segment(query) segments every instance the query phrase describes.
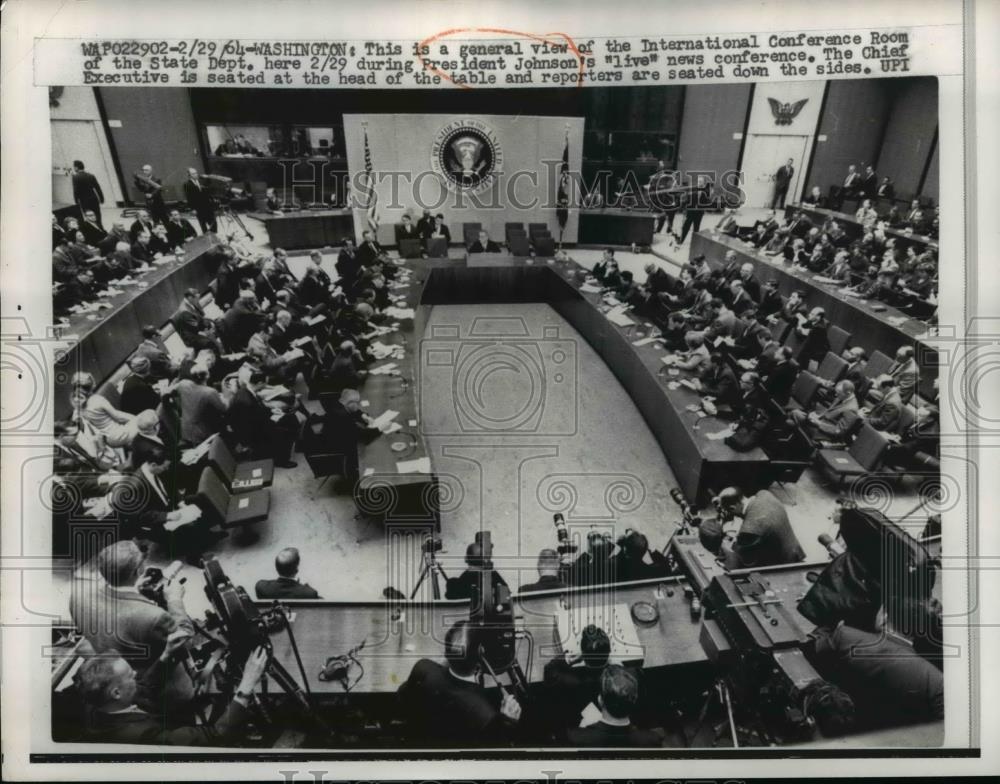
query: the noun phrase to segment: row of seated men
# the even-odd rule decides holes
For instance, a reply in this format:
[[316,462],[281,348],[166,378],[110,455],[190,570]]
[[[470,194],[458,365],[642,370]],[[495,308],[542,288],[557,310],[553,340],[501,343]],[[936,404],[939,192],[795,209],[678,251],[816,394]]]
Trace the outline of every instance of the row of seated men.
[[855,172],[850,172],[844,187],[834,186],[825,197],[820,186],[813,186],[801,202],[810,206],[840,211],[848,199],[858,202],[855,219],[867,226],[881,221],[891,228],[937,239],[939,235],[940,206],[926,207],[919,198],[912,198],[906,208],[900,208],[895,199],[895,189],[891,179],[887,177],[874,189],[856,186]]
[[814,225],[808,216],[800,211],[781,221],[773,211],[750,227],[739,227],[731,214],[719,225],[722,231],[743,240],[767,255],[777,257],[798,268],[808,271],[839,285],[847,296],[881,301],[917,318],[927,319],[935,312],[938,289],[938,260],[936,251],[928,245],[906,241],[886,233],[884,224],[875,220],[875,214],[866,200],[858,212],[858,220],[864,222],[864,233],[853,240],[836,218],[830,217],[821,225]]
[[[96,558],[92,573],[74,583],[71,610],[76,628],[86,639],[84,661],[74,676],[73,691],[83,705],[71,736],[82,740],[163,745],[238,745],[244,741],[243,728],[254,715],[250,707],[267,664],[268,651],[260,647],[248,655],[237,689],[217,706],[218,719],[210,723],[196,718],[195,707],[204,707],[205,698],[195,698],[191,677],[181,665],[196,628],[185,607],[183,581],[168,581],[158,599],[143,591],[146,552],[129,539],[107,546]],[[411,743],[448,746],[558,745],[608,747],[654,747],[668,744],[664,706],[675,698],[639,667],[609,664],[611,648],[607,630],[592,625],[582,630],[578,656],[556,657],[546,663],[542,682],[519,694],[485,688],[480,653],[484,631],[464,619],[447,630],[441,660],[419,659],[398,692],[395,710]],[[939,657],[915,629],[908,604],[906,613],[886,606],[868,620],[832,621],[815,628],[804,650],[823,680],[813,682],[798,696],[801,707],[827,737],[849,731],[870,706],[906,722],[943,719],[943,683]],[[919,611],[939,616],[939,609],[924,601]],[[558,586],[552,578],[539,588],[527,587],[521,593]],[[859,657],[852,653],[861,645],[874,655]]]
[[[675,367],[696,376],[699,393],[710,396],[719,416],[736,421],[736,432],[727,438],[727,444],[742,451],[784,437],[786,426],[799,425],[815,446],[848,443],[864,423],[890,435],[897,459],[905,465],[917,454],[937,454],[939,408],[936,399],[928,401],[916,411],[914,421],[907,423],[903,409],[913,401],[919,382],[919,369],[911,346],[900,347],[887,370],[874,378],[866,374],[867,353],[861,347],[845,347],[843,378],[835,380],[821,379],[812,410],[785,413],[799,373],[815,371],[829,352],[828,321],[822,308],[808,309],[801,291],[782,298],[773,279],[760,283],[750,263],[739,264],[735,251],[728,251],[724,268],[712,270],[702,256],[681,268],[679,281],[651,263],[646,267],[646,281],[639,286],[629,271],[620,271],[610,248],[592,272],[603,286],[658,326],[663,347],[679,353]],[[787,332],[785,343],[779,341],[782,331]]]
[[[76,374],[71,385],[71,417],[57,425],[57,475],[95,515],[100,510],[119,516],[130,535],[170,547],[196,561],[205,546],[225,534],[191,521],[174,528],[184,516],[179,510],[192,495],[205,462],[204,446],[209,439],[222,438],[237,460],[273,460],[278,468],[295,468],[292,453],[317,448],[343,456],[342,475],[351,483],[358,478],[358,446],[380,435],[362,409],[359,389],[366,377],[368,338],[388,302],[384,277],[396,268],[385,256],[366,255],[367,242],[360,247],[346,246],[336,264],[341,276],[335,284],[321,266],[320,254],[314,254],[300,281],[292,275],[280,248],[272,259],[240,259],[228,249],[213,284],[216,304],[226,310],[215,321],[206,317],[199,293],[190,289],[171,320],[187,350],[181,359],[171,358],[156,327],[148,326],[128,363],[128,374],[118,386],[98,385],[91,374]],[[324,413],[312,413],[304,403],[311,397],[319,397]],[[144,489],[130,502],[136,482]]]
[[123,222],[115,221],[109,230],[105,230],[92,210],[84,211],[82,220],[69,215],[61,224],[52,216],[52,243],[53,303],[56,316],[63,316],[96,299],[114,281],[122,280],[147,271],[156,259],[173,254],[182,254],[184,244],[197,235],[196,229],[175,209],[171,209],[166,221],[154,223],[146,210],[140,210],[136,219],[127,230]]

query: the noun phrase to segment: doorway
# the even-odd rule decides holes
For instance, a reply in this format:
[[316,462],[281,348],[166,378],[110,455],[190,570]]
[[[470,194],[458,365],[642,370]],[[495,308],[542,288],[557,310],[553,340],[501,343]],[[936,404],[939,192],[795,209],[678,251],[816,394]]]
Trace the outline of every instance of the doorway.
[[794,174],[785,199],[786,204],[797,201],[800,195],[800,191],[809,137],[805,135],[749,134],[743,156],[742,170],[744,174],[745,207],[770,208],[774,197],[775,175],[778,169],[790,159],[793,161]]

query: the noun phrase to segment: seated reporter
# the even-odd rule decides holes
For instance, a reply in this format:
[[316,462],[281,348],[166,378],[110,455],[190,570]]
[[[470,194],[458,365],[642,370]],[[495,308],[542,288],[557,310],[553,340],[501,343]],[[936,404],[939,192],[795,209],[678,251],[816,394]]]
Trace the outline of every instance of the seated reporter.
[[703,334],[691,331],[687,333],[685,340],[688,350],[675,359],[671,366],[679,370],[692,372],[696,374],[703,372],[710,363],[710,355]]
[[877,378],[873,383],[872,390],[879,397],[879,401],[871,407],[865,407],[861,409],[861,414],[869,425],[877,430],[888,433],[895,432],[898,428],[902,413],[903,404],[900,392],[896,385],[895,379],[890,375],[886,374]]
[[[478,541],[468,544],[466,550],[465,561],[467,568],[457,577],[448,577],[446,585],[446,599],[470,599],[477,588],[484,565],[482,548]],[[506,582],[496,570],[491,571],[491,581],[494,589],[501,585],[506,586]]]
[[650,549],[647,537],[638,531],[629,531],[619,542],[619,551],[616,557],[616,576],[618,581],[627,581],[648,579],[666,576],[670,570],[663,554]]
[[799,410],[791,412],[791,418],[795,424],[802,428],[812,441],[822,440],[844,445],[860,424],[860,409],[855,393],[854,385],[850,381],[842,380],[835,385],[833,401],[827,407],[807,412]]
[[421,659],[414,666],[407,680],[399,689],[398,695],[412,732],[428,743],[466,746],[505,745],[514,741],[519,734],[518,724],[521,714],[521,707],[516,699],[508,693],[501,695],[494,690],[488,691],[479,684],[478,676],[482,668],[479,652],[483,640],[481,631],[467,620],[461,620],[449,629],[445,638],[445,656],[447,666],[428,659]]
[[321,428],[317,434],[307,427],[306,436],[307,440],[306,449],[343,455],[343,476],[352,484],[356,482],[360,475],[358,452],[360,446],[373,440],[380,435],[380,431],[371,425],[371,419],[362,410],[360,394],[354,389],[343,389],[337,400],[331,400],[324,403],[326,411],[322,421]]
[[608,584],[615,581],[617,561],[612,557],[614,543],[609,534],[598,531],[589,531],[587,538],[587,550],[579,555],[574,561],[564,567],[564,578],[571,587]]
[[740,393],[737,379],[735,373],[729,366],[721,352],[715,351],[710,354],[708,365],[702,371],[697,381],[698,389],[702,395],[714,398],[716,407],[732,409],[739,401]]
[[[792,529],[785,508],[770,491],[762,490],[753,495],[745,496],[738,488],[730,487],[723,490],[715,500],[719,518],[705,520],[699,530],[699,538],[704,547],[719,556],[727,569],[753,568],[801,562],[806,556]],[[742,522],[732,546],[724,544],[722,524],[738,517]]]
[[74,678],[77,689],[91,709],[87,724],[88,739],[96,742],[186,746],[229,745],[238,743],[242,729],[248,718],[249,701],[265,673],[268,657],[267,650],[259,646],[250,654],[243,668],[241,679],[232,700],[221,717],[212,724],[175,726],[177,714],[175,710],[165,711],[159,696],[158,684],[172,671],[179,669],[178,657],[188,638],[184,632],[175,632],[168,637],[167,645],[152,667],[139,674],[121,657],[94,657],[86,660]]
[[639,683],[636,674],[620,665],[610,664],[603,669],[600,678],[600,693],[597,699],[597,707],[600,711],[600,719],[596,722],[566,731],[566,738],[569,745],[587,747],[660,747],[664,739],[656,732],[635,727],[629,718],[639,699]]
[[600,697],[601,687],[601,677],[610,657],[611,645],[607,633],[596,625],[589,624],[581,632],[578,655],[572,656],[568,653],[563,656],[553,658],[545,664],[544,671],[543,703],[547,710],[546,720],[557,731],[579,726],[584,709],[590,704],[597,704]]
[[500,245],[490,239],[487,231],[480,230],[476,241],[469,245],[468,250],[469,253],[499,253],[501,249]]
[[558,590],[568,587],[561,574],[562,566],[562,561],[556,550],[546,548],[540,551],[537,562],[538,581],[522,585],[518,589],[519,594],[548,590]]
[[275,559],[275,567],[278,577],[274,579],[260,579],[255,586],[255,592],[258,599],[268,600],[273,599],[317,599],[321,598],[315,589],[299,580],[298,575],[300,564],[300,555],[297,548],[289,547],[280,551]]
[[252,368],[244,383],[240,383],[229,405],[226,420],[240,451],[246,453],[250,459],[273,459],[279,468],[294,468],[297,464],[291,458],[292,449],[299,434],[299,422],[293,414],[273,411],[259,396],[266,383],[265,373]]

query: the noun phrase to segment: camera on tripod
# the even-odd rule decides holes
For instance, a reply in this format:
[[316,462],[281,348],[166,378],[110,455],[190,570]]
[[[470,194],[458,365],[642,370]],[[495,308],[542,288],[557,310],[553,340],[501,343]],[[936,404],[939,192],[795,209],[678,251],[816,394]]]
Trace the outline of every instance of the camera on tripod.
[[438,535],[430,535],[425,538],[421,546],[422,552],[427,553],[434,553],[442,550],[443,544],[441,537]]
[[678,487],[670,488],[669,495],[681,510],[682,516],[682,527],[687,529],[700,526],[702,522],[701,518],[692,507],[688,504]]
[[284,628],[286,623],[283,611],[277,607],[262,613],[250,598],[243,587],[233,585],[222,569],[217,559],[209,558],[203,562],[203,573],[206,581],[205,594],[213,608],[208,614],[208,627],[221,630],[229,643],[231,653],[236,653],[241,660],[245,659],[255,647],[262,646],[271,650],[270,631]]

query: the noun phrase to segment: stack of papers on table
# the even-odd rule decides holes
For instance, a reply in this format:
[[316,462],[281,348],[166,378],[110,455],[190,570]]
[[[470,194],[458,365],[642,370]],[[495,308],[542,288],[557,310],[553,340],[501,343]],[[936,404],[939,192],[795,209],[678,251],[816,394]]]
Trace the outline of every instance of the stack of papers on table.
[[179,507],[180,516],[177,520],[167,523],[163,526],[165,530],[171,531],[200,519],[203,511],[198,507],[191,504],[185,504]]
[[580,291],[588,293],[599,293],[603,290],[598,286],[596,286],[589,283],[585,283],[580,286]]
[[636,322],[626,314],[624,306],[619,306],[606,313],[606,317],[613,323],[619,326],[625,327],[630,326],[635,326]]
[[430,461],[428,457],[423,457],[417,459],[397,462],[397,471],[402,474],[409,473],[414,473],[431,474]]
[[391,362],[369,370],[369,375],[389,375],[398,367],[397,363]]
[[384,309],[383,311],[386,315],[396,319],[413,319],[415,312],[413,308],[403,308],[391,306]]
[[213,301],[204,306],[203,310],[206,318],[212,320],[220,318],[224,315],[218,304]]
[[382,413],[379,417],[375,418],[371,421],[371,426],[375,427],[384,432],[386,429],[399,414],[400,412],[389,409]]

